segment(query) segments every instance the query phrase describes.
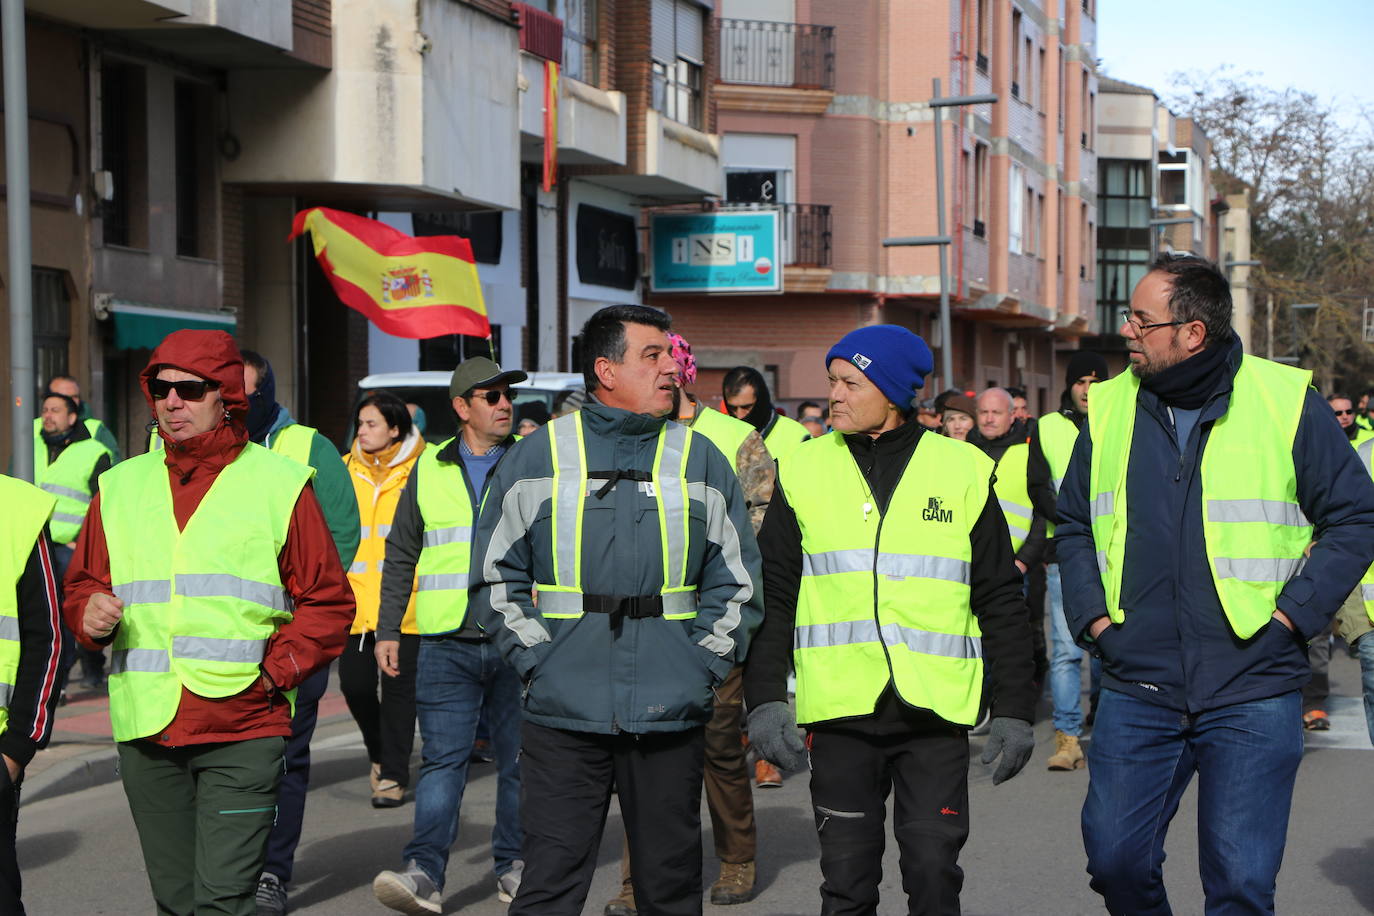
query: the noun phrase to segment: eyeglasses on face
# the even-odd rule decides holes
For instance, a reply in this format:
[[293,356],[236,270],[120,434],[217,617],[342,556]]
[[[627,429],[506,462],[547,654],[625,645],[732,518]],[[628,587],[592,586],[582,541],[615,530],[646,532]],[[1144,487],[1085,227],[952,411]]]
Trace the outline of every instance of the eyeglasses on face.
[[1155,323],[1143,324],[1134,317],[1129,309],[1122,309],[1120,315],[1123,322],[1130,325],[1135,328],[1137,335],[1142,334],[1146,331],[1161,327],[1177,326],[1190,323],[1186,321],[1157,322]]
[[471,398],[484,400],[488,405],[494,407],[499,404],[502,399],[506,399],[508,403],[513,403],[507,390],[501,389],[495,389],[480,393],[474,392]]
[[149,391],[155,401],[166,399],[171,391],[175,390],[181,400],[189,402],[197,402],[203,400],[210,390],[218,389],[219,385],[211,381],[194,379],[190,380],[169,381],[155,378],[148,382]]
[[1356,412],[1352,409],[1348,409],[1346,410],[1334,410],[1333,413],[1337,416],[1353,416]]

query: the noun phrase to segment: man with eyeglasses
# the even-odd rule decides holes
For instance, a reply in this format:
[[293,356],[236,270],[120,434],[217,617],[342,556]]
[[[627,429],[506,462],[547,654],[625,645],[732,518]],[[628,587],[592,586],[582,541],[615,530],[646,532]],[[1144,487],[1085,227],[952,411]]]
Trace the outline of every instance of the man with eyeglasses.
[[528,378],[522,370],[503,370],[493,360],[475,356],[458,365],[450,380],[451,403],[461,425],[458,435],[423,454],[402,492],[386,543],[375,653],[383,676],[399,676],[400,628],[415,584],[415,621],[421,637],[416,664],[416,706],[422,741],[412,837],[402,852],[403,870],[379,872],[372,885],[379,902],[403,913],[440,913],[450,849],[457,836],[460,809],[479,720],[485,714],[498,773],[492,848],[497,895],[502,902],[511,902],[522,878],[520,810],[520,683],[468,606],[472,536],[476,516],[492,474],[515,442],[510,385]]
[[1081,820],[1091,882],[1112,914],[1170,913],[1162,872],[1166,830],[1190,781],[1198,776],[1198,859],[1208,912],[1272,913],[1295,780],[1303,752],[1300,689],[1310,675],[1304,644],[1322,631],[1374,557],[1374,485],[1320,395],[1311,389],[1311,373],[1244,354],[1232,328],[1231,286],[1216,265],[1199,258],[1160,257],[1136,286],[1121,331],[1130,352],[1131,371],[1092,387],[1088,421],[1077,439],[1057,504],[1056,545],[1062,573],[1067,624],[1080,645],[1102,656],[1104,675],[1088,760],[1089,786]]
[[64,617],[81,642],[89,648],[111,646],[110,715],[123,781],[158,911],[250,914],[273,820],[296,687],[341,653],[355,609],[354,600],[311,483],[312,469],[249,442],[243,363],[232,338],[220,331],[178,330],[157,346],[139,378],[165,447],[119,463],[102,477],[100,491],[90,506],[67,578]]

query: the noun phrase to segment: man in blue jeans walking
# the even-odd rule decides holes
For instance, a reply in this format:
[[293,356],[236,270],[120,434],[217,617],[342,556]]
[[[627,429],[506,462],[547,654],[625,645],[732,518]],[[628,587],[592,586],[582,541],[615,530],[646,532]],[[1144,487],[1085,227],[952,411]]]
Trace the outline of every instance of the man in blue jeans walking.
[[1304,644],[1324,628],[1374,557],[1374,486],[1322,398],[1310,386],[1310,373],[1246,355],[1232,332],[1230,284],[1216,266],[1198,257],[1169,254],[1156,259],[1135,289],[1121,329],[1131,353],[1131,371],[1092,388],[1088,421],[1077,440],[1058,503],[1058,545],[1068,626],[1080,643],[1102,654],[1103,686],[1088,758],[1090,782],[1081,820],[1091,882],[1112,914],[1170,914],[1162,873],[1165,834],[1187,785],[1198,775],[1199,866],[1208,914],[1271,914],[1296,775],[1303,751],[1300,687],[1310,677]]
[[513,443],[511,384],[528,378],[521,370],[504,371],[493,361],[478,356],[460,364],[451,378],[450,395],[461,425],[458,436],[423,454],[402,492],[386,545],[375,653],[383,676],[398,676],[399,628],[415,584],[416,623],[421,635],[416,672],[416,708],[422,739],[420,775],[416,790],[413,837],[402,853],[403,871],[382,871],[373,882],[374,895],[387,907],[409,914],[439,913],[450,848],[457,836],[459,814],[479,718],[485,714],[498,771],[497,800],[492,845],[497,894],[502,903],[513,899],[522,877],[519,763],[521,713],[519,680],[467,609],[472,536],[476,514],[492,472]]

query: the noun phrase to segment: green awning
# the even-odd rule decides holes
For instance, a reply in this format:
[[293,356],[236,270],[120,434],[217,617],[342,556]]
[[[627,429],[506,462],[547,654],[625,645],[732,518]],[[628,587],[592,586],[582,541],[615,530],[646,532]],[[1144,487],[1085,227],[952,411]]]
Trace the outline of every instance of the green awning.
[[114,321],[114,345],[118,350],[153,349],[171,332],[182,329],[203,329],[222,330],[232,334],[236,331],[236,317],[233,313],[164,308],[153,305],[114,300],[108,305]]

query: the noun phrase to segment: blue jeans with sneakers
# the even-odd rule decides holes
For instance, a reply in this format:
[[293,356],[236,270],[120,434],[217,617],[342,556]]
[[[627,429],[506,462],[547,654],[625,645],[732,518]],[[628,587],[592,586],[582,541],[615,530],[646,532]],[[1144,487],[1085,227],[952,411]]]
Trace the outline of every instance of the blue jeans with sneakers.
[[1198,777],[1197,810],[1200,872],[1207,916],[1273,914],[1276,879],[1283,855],[1293,790],[1303,751],[1300,692],[1296,690],[1273,697],[1189,715],[1121,692],[1103,688],[1088,755],[1089,789],[1082,813],[1082,828],[1092,889],[1102,895],[1109,913],[1136,916],[1168,916],[1172,913],[1163,881],[1164,846],[1167,829],[1194,774]]
[[[1046,590],[1047,614],[1051,622],[1051,654],[1049,679],[1053,709],[1052,717],[1055,729],[1071,736],[1080,736],[1083,730],[1082,685],[1081,664],[1086,653],[1074,640],[1066,621],[1059,564],[1047,564],[1047,586]],[[1101,676],[1101,659],[1090,657],[1090,681],[1092,692],[1097,691]]]
[[520,857],[523,838],[519,808],[520,786],[518,755],[520,747],[521,707],[519,678],[490,641],[448,637],[422,637],[417,660],[416,705],[422,741],[419,779],[416,788],[413,838],[403,852],[403,861],[413,860],[442,893],[450,849],[457,836],[460,809],[479,718],[484,713],[490,729],[498,782],[492,845],[495,875],[504,875]]

